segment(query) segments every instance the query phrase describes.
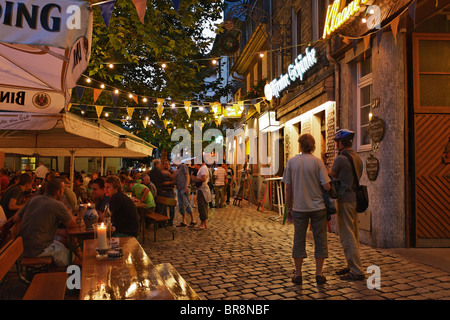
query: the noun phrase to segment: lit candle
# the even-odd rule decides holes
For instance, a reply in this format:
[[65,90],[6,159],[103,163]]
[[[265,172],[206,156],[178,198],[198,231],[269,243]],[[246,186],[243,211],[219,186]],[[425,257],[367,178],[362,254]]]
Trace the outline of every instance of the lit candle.
[[107,243],[108,245],[107,236],[107,229],[103,222],[97,229],[98,243],[98,248],[101,249],[107,249]]

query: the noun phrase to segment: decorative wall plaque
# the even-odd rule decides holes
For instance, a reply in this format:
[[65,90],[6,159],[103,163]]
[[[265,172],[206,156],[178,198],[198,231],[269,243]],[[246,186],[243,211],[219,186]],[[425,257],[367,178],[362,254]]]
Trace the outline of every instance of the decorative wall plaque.
[[384,120],[378,117],[374,116],[370,122],[369,123],[369,135],[371,139],[374,143],[378,143],[383,139],[385,132],[385,125]]
[[369,180],[371,181],[375,181],[377,177],[379,170],[379,162],[377,158],[372,155],[370,155],[368,159],[366,161],[366,172]]

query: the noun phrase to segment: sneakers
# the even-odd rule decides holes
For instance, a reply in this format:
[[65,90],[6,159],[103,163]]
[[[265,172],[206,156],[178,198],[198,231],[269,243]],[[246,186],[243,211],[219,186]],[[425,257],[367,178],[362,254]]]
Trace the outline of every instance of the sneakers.
[[321,275],[316,275],[316,280],[317,284],[321,285],[326,283],[327,280],[325,276]]

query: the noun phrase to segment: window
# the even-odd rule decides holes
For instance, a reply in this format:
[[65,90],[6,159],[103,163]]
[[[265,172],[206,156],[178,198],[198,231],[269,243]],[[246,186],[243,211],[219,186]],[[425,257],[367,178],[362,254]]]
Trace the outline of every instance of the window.
[[299,9],[296,13],[295,8],[291,7],[291,34],[292,40],[291,38],[292,50],[292,61],[301,53],[301,49],[299,46],[301,43],[301,12]]
[[365,61],[358,62],[357,69],[357,99],[356,103],[357,111],[357,132],[356,136],[357,142],[357,146],[358,150],[363,149],[367,149],[371,147],[371,142],[369,134],[369,115],[371,106],[372,96],[372,79],[371,58],[369,57],[364,60]]
[[332,1],[328,0],[313,0],[312,3],[312,18],[313,26],[312,35],[313,39],[311,40],[316,41],[322,38],[325,22],[326,16],[328,8]]
[[[416,112],[429,113],[443,113],[450,105],[450,36],[447,34],[419,34],[413,34],[414,94],[414,108]],[[436,59],[436,52],[439,52],[439,59]]]

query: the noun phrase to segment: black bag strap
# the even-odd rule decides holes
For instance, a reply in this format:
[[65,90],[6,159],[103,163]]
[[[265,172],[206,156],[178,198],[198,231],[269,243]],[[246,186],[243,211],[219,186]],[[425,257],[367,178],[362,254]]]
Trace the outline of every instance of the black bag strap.
[[354,178],[356,183],[357,189],[361,188],[360,187],[359,182],[359,180],[357,176],[355,166],[353,160],[353,159],[348,153],[342,152],[341,154],[345,156],[350,162],[352,169]]

